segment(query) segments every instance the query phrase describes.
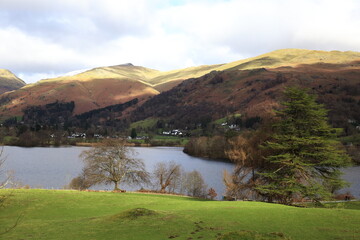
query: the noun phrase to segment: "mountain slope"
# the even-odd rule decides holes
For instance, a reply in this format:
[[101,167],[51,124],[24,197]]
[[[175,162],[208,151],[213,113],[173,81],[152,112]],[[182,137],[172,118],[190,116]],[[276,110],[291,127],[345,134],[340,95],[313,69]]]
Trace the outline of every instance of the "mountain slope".
[[[156,116],[174,119],[178,121],[192,123],[204,121],[204,119],[222,117],[231,112],[238,112],[251,116],[265,115],[278,105],[282,90],[285,86],[296,85],[309,87],[319,94],[325,94],[322,98],[324,102],[329,98],[331,103],[344,107],[347,112],[353,111],[343,104],[341,98],[347,98],[351,91],[356,93],[350,97],[357,103],[360,94],[356,95],[358,90],[360,52],[344,52],[334,51],[330,52],[295,49],[282,49],[251,58],[224,64],[193,67],[164,72],[130,64],[96,68],[74,75],[42,80],[12,92],[5,93],[0,96],[0,119],[21,115],[26,107],[34,105],[45,105],[56,101],[65,102],[75,101],[74,115],[116,104],[121,104],[137,98],[139,107],[146,102],[146,104],[133,114],[132,119],[137,120]],[[128,112],[133,111],[137,107],[133,106]]]
[[4,93],[5,92],[15,90],[20,88],[26,85],[24,81],[19,78],[11,72],[8,70],[4,69],[0,69],[0,94]]
[[12,116],[18,116],[23,114],[23,110],[29,106],[40,105],[45,105],[56,101],[65,102],[75,101],[75,105],[74,114],[79,114],[111,105],[124,103],[136,98],[139,100],[139,106],[150,97],[157,95],[162,91],[168,90],[182,81],[191,77],[195,77],[202,76],[220,65],[194,67],[181,70],[163,72],[129,64],[96,68],[74,75],[42,80],[34,84],[30,84],[23,88],[12,92],[6,93],[0,96],[0,118],[5,119]]
[[3,105],[0,111],[0,115],[7,116],[22,115],[22,110],[29,106],[36,105],[45,105],[56,101],[65,102],[75,101],[75,108],[74,113],[78,114],[117,103],[122,103],[138,97],[141,102],[145,101],[147,98],[158,94],[159,92],[149,86],[138,81],[134,81],[130,79],[122,78],[124,79],[105,78],[103,79],[93,79],[90,81],[83,81],[74,79],[63,81],[41,81],[36,84],[26,86],[18,90],[1,95],[0,102]]
[[[266,54],[252,59],[247,62],[242,61],[226,65],[229,67],[222,71],[214,71],[202,77],[187,80],[170,90],[154,97],[136,110],[132,115],[132,121],[142,120],[150,117],[167,119],[167,121],[173,123],[175,128],[195,128],[200,124],[215,120],[233,113],[241,113],[244,118],[265,117],[273,113],[273,109],[278,107],[281,100],[283,89],[288,86],[298,86],[308,88],[319,97],[319,101],[325,104],[327,108],[331,110],[329,114],[332,125],[339,127],[344,127],[346,131],[352,131],[349,122],[360,124],[360,53],[348,52],[323,52],[303,50],[293,50],[302,53],[297,56],[288,57],[289,50]],[[251,68],[260,66],[266,66],[266,68]],[[263,56],[268,57],[265,61]],[[289,62],[284,61],[287,57]],[[226,66],[222,65],[220,69]]]
[[349,51],[345,52],[337,51],[323,51],[300,49],[280,49],[282,50],[277,50],[255,57],[237,61],[222,65],[216,70],[228,70],[230,69],[243,70],[259,68],[275,68],[283,66],[296,67],[297,65],[304,64],[328,63],[335,64],[349,63],[356,60],[360,59],[360,52],[355,52]]

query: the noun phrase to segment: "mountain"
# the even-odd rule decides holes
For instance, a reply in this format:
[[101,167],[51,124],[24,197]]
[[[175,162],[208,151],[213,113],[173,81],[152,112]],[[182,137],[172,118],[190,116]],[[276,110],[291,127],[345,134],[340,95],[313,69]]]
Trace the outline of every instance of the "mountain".
[[360,52],[344,52],[334,51],[330,52],[292,49],[285,49],[276,51],[253,58],[222,65],[212,72],[201,77],[187,80],[170,90],[153,97],[133,112],[132,120],[137,121],[149,118],[161,118],[173,124],[174,128],[195,128],[201,124],[207,123],[224,117],[234,113],[239,113],[245,118],[265,117],[272,114],[282,100],[282,92],[285,87],[290,86],[306,87],[319,96],[319,102],[323,103],[330,110],[329,114],[332,125],[340,127],[344,127],[346,131],[353,131],[351,125],[356,124],[360,127]]
[[211,71],[221,65],[206,66],[202,66],[164,72],[130,64],[124,64],[115,66],[94,68],[90,70],[73,75],[41,80],[34,84],[30,84],[16,91],[3,94],[0,97],[0,119],[5,119],[12,116],[18,116],[23,114],[23,110],[30,106],[39,105],[46,105],[57,101],[62,102],[69,102],[74,101],[75,105],[74,114],[79,114],[111,105],[124,103],[137,98],[140,105],[151,97],[159,94],[160,92],[168,90],[182,81],[191,77],[199,77]]
[[319,101],[324,103],[330,110],[331,120],[335,126],[343,126],[351,122],[360,122],[360,85],[359,81],[360,71],[360,52],[319,51],[296,49],[283,49],[264,54],[259,56],[230,63],[195,67],[164,72],[130,64],[96,68],[73,75],[43,80],[14,91],[2,94],[0,98],[0,118],[5,119],[11,116],[18,116],[23,114],[23,110],[30,106],[50,104],[54,102],[74,102],[73,116],[112,105],[123,104],[135,99],[137,104],[131,104],[116,117],[130,118],[132,122],[150,118],[161,118],[177,127],[191,127],[195,128],[201,124],[221,118],[233,113],[239,113],[245,118],[261,118],[272,113],[273,109],[278,107],[281,100],[282,90],[287,86],[295,85],[310,88],[312,92],[319,95]]
[[24,81],[19,78],[11,72],[8,70],[4,69],[0,69],[0,94],[10,91],[18,89],[26,85]]
[[286,66],[291,67],[295,67],[302,64],[307,64],[307,65],[320,63],[339,64],[343,63],[347,64],[360,59],[360,52],[355,52],[349,51],[345,52],[337,51],[323,51],[300,49],[281,49],[255,57],[237,61],[222,65],[216,70],[244,70],[260,68],[276,68]]

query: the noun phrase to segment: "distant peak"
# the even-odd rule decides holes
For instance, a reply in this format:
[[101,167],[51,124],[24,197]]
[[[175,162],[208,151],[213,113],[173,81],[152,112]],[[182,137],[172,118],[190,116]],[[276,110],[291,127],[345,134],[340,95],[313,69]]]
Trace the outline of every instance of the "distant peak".
[[0,75],[12,75],[14,74],[10,71],[6,69],[0,69]]
[[117,66],[135,66],[131,63],[124,63],[126,64],[121,64]]

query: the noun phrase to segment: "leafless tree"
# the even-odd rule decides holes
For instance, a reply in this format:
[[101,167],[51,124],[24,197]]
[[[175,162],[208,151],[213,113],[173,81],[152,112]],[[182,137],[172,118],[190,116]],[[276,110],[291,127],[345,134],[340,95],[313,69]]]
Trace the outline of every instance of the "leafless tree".
[[208,190],[208,194],[207,194],[210,198],[211,200],[215,200],[214,199],[217,195],[216,191],[214,190],[216,189],[211,188],[209,189]]
[[223,181],[226,187],[226,196],[238,199],[254,199],[261,200],[262,198],[255,189],[255,185],[259,183],[260,179],[256,177],[256,173],[257,169],[264,167],[264,156],[268,153],[259,146],[268,139],[271,132],[271,121],[264,123],[259,130],[255,131],[244,132],[242,135],[232,138],[228,140],[228,147],[225,153],[230,160],[236,164],[231,175],[226,170],[223,175]]
[[3,168],[5,163],[6,157],[3,156],[3,150],[4,152],[3,146],[0,150],[0,189],[2,189],[4,188],[11,183],[12,177],[12,173],[10,171],[6,172],[5,171]]
[[[8,171],[9,172],[5,172],[4,168],[4,164],[6,159],[7,158],[3,156],[4,150],[3,146],[0,150],[0,189],[2,189],[6,187],[11,184],[12,184],[13,175],[12,172]],[[16,227],[22,218],[23,216],[21,213],[17,219],[14,224],[7,228],[3,229],[0,230],[0,236],[4,235]],[[10,195],[12,194],[4,194],[0,195],[0,208],[5,206],[4,205],[5,201],[8,201]]]
[[206,189],[207,191],[207,185],[206,185],[200,172],[199,172],[195,170],[187,173],[186,174],[183,179],[183,189],[186,194],[190,196],[196,197],[200,197],[205,198],[207,194]]
[[166,162],[160,162],[156,164],[154,170],[153,175],[157,182],[160,186],[160,191],[161,193],[165,193],[167,188],[171,190],[168,190],[174,192],[178,185],[181,178],[181,166],[173,161],[165,163]]
[[87,179],[84,171],[82,171],[82,173],[78,176],[74,178],[73,178],[69,184],[65,186],[66,190],[68,187],[69,189],[84,190],[90,188],[93,184],[97,184],[91,182],[90,179]]
[[101,145],[94,147],[89,150],[83,151],[80,156],[83,160],[85,165],[83,171],[86,181],[92,185],[100,183],[114,183],[114,190],[120,190],[118,186],[122,183],[134,184],[147,183],[149,182],[149,173],[145,170],[145,166],[143,161],[134,157],[134,151],[125,145],[125,141],[121,140],[106,139]]

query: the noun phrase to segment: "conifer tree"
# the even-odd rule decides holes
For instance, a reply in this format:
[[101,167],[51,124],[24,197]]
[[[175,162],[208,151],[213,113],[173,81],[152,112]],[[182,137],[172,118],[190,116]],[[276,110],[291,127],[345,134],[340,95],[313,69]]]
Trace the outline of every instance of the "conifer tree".
[[315,97],[298,88],[289,88],[285,90],[285,96],[287,101],[283,103],[284,108],[276,113],[279,120],[274,126],[274,133],[270,140],[262,146],[271,153],[265,158],[266,166],[263,170],[259,170],[258,176],[261,181],[256,187],[260,194],[266,197],[268,201],[276,200],[284,204],[291,204],[295,198],[307,198],[316,201],[330,196],[333,191],[344,186],[345,182],[341,180],[341,171],[338,169],[349,164],[349,158],[344,152],[339,149],[339,144],[336,140],[336,131],[327,122],[327,112],[321,104],[316,103]]

